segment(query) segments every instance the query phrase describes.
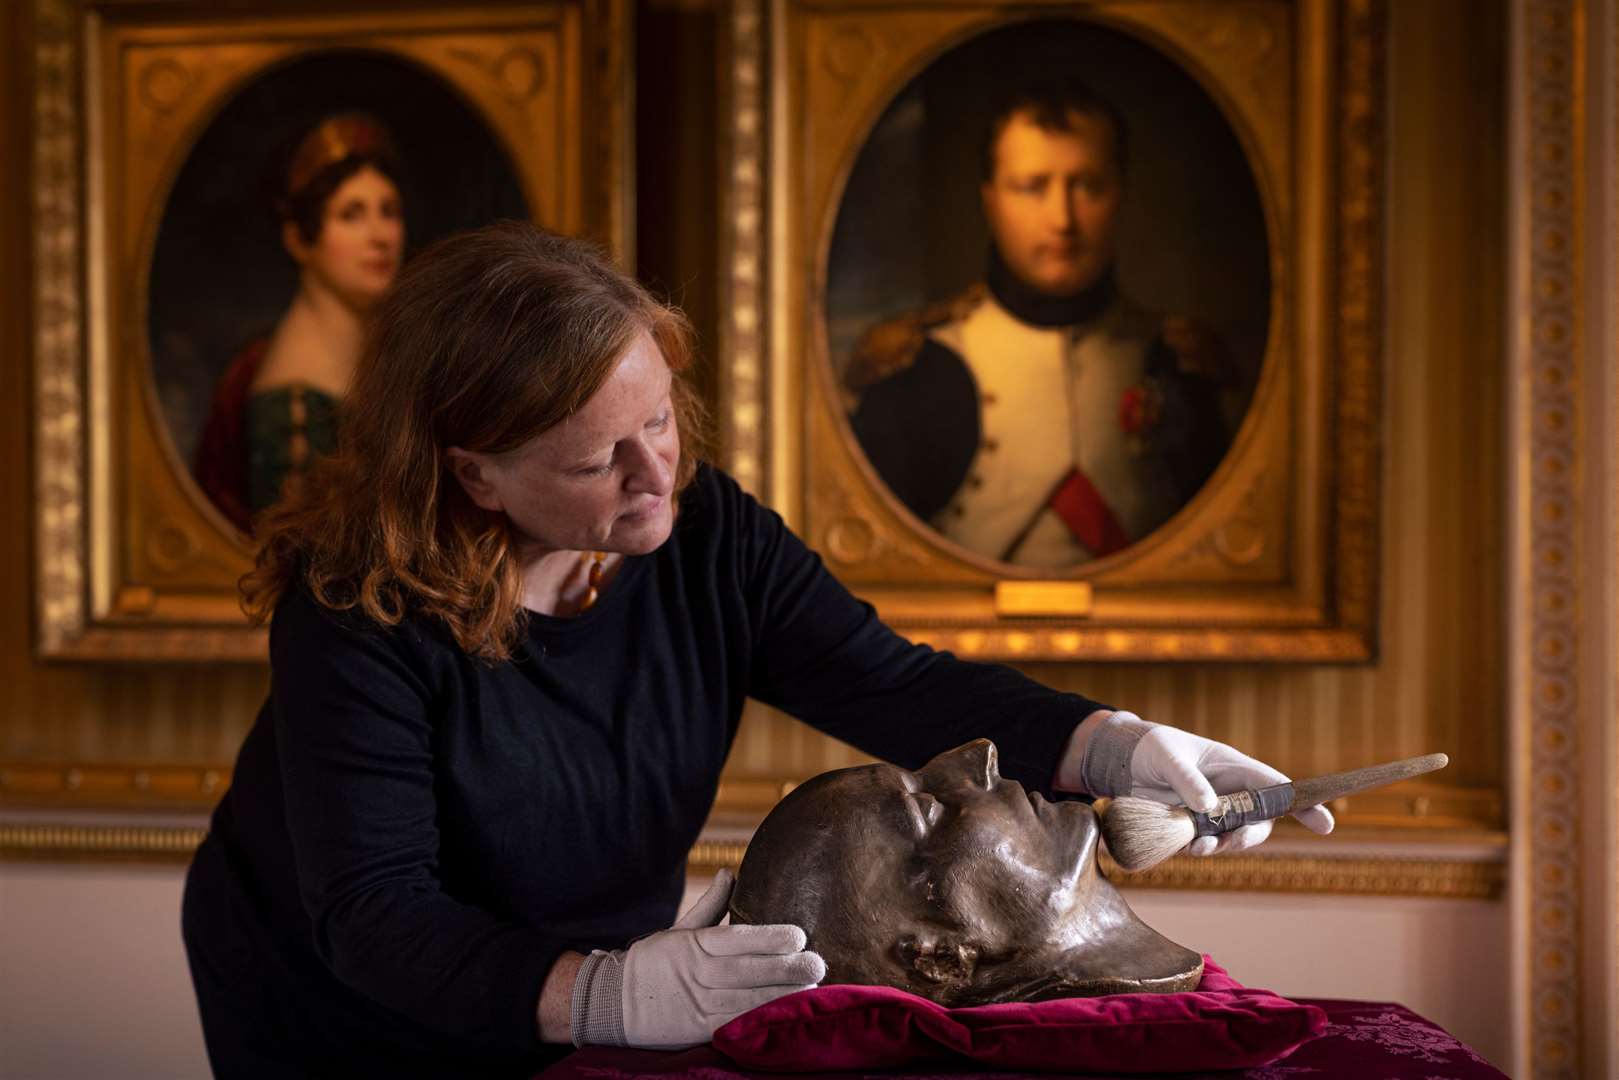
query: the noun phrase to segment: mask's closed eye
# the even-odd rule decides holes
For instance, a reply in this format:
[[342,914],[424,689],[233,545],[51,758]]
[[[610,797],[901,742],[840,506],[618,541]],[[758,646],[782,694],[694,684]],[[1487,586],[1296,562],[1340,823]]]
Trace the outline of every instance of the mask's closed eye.
[[924,836],[941,821],[944,815],[944,808],[941,802],[930,793],[918,791],[907,793],[905,798],[918,822],[919,833]]

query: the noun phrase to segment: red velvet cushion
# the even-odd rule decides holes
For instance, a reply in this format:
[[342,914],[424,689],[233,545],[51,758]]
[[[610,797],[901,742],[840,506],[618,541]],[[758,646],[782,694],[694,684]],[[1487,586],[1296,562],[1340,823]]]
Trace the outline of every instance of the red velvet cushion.
[[712,1045],[746,1067],[797,1072],[900,1067],[914,1062],[964,1058],[1006,1069],[1078,1072],[1146,1073],[1254,1067],[1276,1061],[1325,1029],[1326,1016],[1318,1007],[1294,1003],[1265,990],[1244,988],[1205,956],[1205,972],[1197,991],[1171,994],[1125,994],[948,1009],[906,992],[884,987],[845,985],[825,986],[780,998],[738,1017],[715,1033]]

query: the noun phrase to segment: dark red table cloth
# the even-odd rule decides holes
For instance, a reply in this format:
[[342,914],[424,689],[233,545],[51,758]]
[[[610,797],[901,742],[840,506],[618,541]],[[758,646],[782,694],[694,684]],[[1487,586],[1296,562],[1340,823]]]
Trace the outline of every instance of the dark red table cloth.
[[[1506,1075],[1436,1024],[1397,1004],[1326,999],[1293,999],[1318,1006],[1327,1013],[1328,1026],[1320,1036],[1300,1046],[1293,1054],[1268,1066],[1237,1071],[1173,1073],[1180,1080],[1208,1077],[1223,1080],[1462,1080],[1503,1080]],[[640,1076],[669,1080],[753,1080],[764,1077],[798,1080],[1003,1080],[1019,1077],[1044,1080],[1054,1074],[988,1071],[973,1065],[954,1072],[934,1064],[914,1071],[815,1073],[786,1074],[743,1070],[710,1046],[673,1054],[592,1046],[578,1051],[540,1074],[546,1080],[629,1080]]]

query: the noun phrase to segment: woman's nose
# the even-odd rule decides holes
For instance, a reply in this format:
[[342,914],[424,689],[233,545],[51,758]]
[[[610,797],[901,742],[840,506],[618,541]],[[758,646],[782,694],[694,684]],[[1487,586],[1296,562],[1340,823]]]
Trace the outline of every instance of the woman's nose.
[[674,489],[674,463],[663,454],[659,453],[658,448],[644,442],[638,445],[636,463],[631,475],[629,486],[632,490],[665,496]]

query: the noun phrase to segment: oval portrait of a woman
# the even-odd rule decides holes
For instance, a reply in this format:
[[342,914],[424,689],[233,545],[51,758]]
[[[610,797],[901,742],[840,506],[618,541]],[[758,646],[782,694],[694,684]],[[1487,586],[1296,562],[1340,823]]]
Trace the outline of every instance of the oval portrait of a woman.
[[335,448],[345,389],[359,357],[366,317],[413,250],[445,234],[528,213],[512,161],[474,110],[434,75],[406,61],[378,54],[344,51],[310,55],[262,74],[229,100],[197,140],[174,182],[159,226],[151,269],[148,319],[154,388],[176,459],[220,517],[244,535],[252,532],[253,519],[296,485],[315,458]]
[[1149,44],[1116,29],[1077,20],[1040,20],[994,29],[945,52],[905,86],[877,121],[849,172],[826,257],[826,338],[852,435],[879,481],[909,514],[972,559],[1026,568],[1071,568],[1124,551],[1165,524],[1208,482],[1243,420],[1265,357],[1271,312],[1270,251],[1260,190],[1235,129],[1195,78]]

